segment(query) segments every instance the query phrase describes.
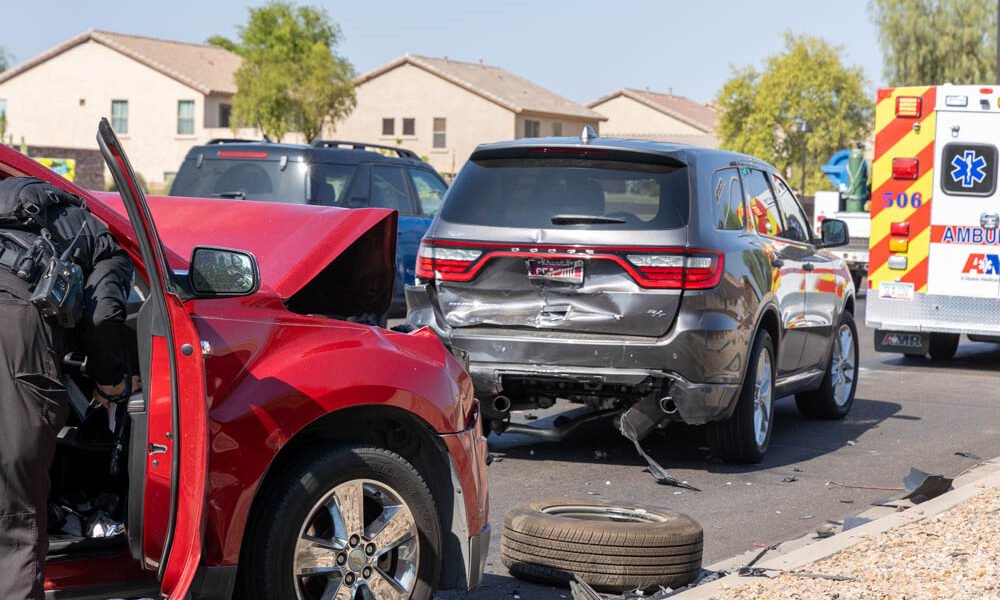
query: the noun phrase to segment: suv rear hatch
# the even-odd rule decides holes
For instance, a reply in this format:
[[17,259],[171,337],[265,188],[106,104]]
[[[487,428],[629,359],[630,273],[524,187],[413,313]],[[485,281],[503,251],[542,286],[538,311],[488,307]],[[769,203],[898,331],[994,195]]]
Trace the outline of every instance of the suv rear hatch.
[[659,337],[669,332],[679,307],[683,290],[713,286],[722,270],[720,255],[685,250],[690,202],[689,169],[673,157],[619,150],[575,147],[534,147],[475,152],[450,189],[438,221],[421,246],[417,267],[418,278],[435,281],[430,292],[447,323],[454,328],[525,328],[562,332]]

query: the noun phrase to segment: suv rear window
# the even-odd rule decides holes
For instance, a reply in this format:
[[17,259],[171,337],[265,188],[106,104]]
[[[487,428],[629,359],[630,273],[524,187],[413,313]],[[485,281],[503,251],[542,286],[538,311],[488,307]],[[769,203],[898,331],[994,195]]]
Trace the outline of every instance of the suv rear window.
[[533,158],[479,160],[468,162],[452,186],[442,209],[441,218],[448,222],[481,225],[540,228],[585,225],[589,229],[634,230],[681,228],[687,224],[689,208],[688,168],[640,163],[581,159]]
[[192,159],[186,159],[174,180],[170,192],[171,196],[242,199],[304,204],[306,200],[306,169],[303,163],[287,163],[282,170],[279,161],[236,159],[206,159],[199,165]]

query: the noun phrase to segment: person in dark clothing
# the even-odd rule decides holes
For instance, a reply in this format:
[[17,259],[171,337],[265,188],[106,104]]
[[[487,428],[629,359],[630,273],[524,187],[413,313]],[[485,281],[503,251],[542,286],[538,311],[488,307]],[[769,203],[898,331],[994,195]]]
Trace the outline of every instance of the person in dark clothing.
[[[69,405],[62,378],[62,357],[70,350],[82,350],[87,356],[87,373],[94,379],[97,394],[116,400],[127,391],[128,332],[126,326],[126,299],[132,283],[132,262],[105,226],[89,213],[80,199],[35,178],[13,177],[0,181],[0,233],[14,235],[15,239],[0,234],[0,398],[0,598],[7,600],[38,600],[43,598],[43,572],[47,549],[47,505],[50,486],[49,471],[55,452],[57,435],[68,417]],[[83,271],[83,316],[71,330],[60,326],[53,317],[45,317],[31,299],[36,282],[17,276],[17,259],[25,249],[16,241],[37,241],[40,236],[48,240],[41,242],[59,254],[65,253]]]

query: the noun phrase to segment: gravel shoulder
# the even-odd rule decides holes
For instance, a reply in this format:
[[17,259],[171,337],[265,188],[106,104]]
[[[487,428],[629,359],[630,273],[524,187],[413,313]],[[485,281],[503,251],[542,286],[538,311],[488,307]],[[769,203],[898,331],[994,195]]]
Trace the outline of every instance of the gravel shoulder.
[[981,473],[949,493],[905,511],[895,513],[825,540],[786,552],[779,547],[778,555],[754,565],[768,569],[768,577],[728,577],[674,596],[679,600],[712,599],[722,600],[769,599],[935,599],[939,598],[976,599],[1000,597],[1000,458],[986,463],[985,475]]

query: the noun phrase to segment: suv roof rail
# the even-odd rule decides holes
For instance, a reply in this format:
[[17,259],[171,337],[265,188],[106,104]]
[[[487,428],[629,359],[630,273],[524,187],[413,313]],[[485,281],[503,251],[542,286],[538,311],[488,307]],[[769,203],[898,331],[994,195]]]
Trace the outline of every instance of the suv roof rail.
[[356,142],[336,140],[314,140],[311,145],[318,148],[348,148],[358,150],[366,150],[371,149],[384,150],[396,153],[398,157],[403,158],[419,159],[418,155],[413,151],[400,147],[360,142]]
[[257,143],[261,140],[253,140],[238,138],[214,138],[208,141],[206,145],[216,144],[237,143]]

